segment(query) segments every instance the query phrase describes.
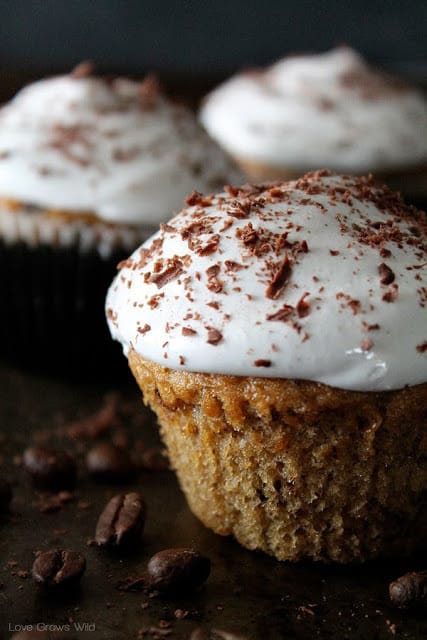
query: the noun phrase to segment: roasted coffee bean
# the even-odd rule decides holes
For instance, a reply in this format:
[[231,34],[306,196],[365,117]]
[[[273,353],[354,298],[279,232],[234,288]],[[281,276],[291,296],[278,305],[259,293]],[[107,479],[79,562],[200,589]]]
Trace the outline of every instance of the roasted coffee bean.
[[190,548],[173,548],[163,550],[157,553],[150,559],[147,567],[150,586],[160,591],[192,590],[201,584],[209,577],[211,565],[209,558],[205,557],[195,550]]
[[421,571],[417,572],[410,572],[402,576],[389,584],[389,593],[391,601],[397,608],[410,608],[423,605],[427,605],[427,571]]
[[4,512],[8,511],[9,507],[12,497],[12,490],[11,486],[7,480],[0,478],[0,512]]
[[36,446],[25,449],[22,460],[24,469],[29,473],[37,487],[54,490],[65,489],[70,489],[74,487],[76,479],[76,463],[74,459],[68,452],[51,448]]
[[68,550],[50,550],[50,551],[38,553],[32,567],[32,574],[35,581],[49,587],[63,587],[73,585],[79,581],[85,570],[86,566],[86,561],[84,556],[79,552]]
[[106,482],[117,483],[126,482],[132,479],[135,473],[135,467],[126,451],[117,447],[110,443],[101,443],[90,450],[87,455],[86,460],[87,469],[93,477],[102,482]]
[[129,492],[131,493],[117,495],[112,498],[107,504],[100,516],[96,527],[95,540],[98,546],[105,546],[109,545],[122,547],[138,543],[140,541],[144,526],[146,517],[146,506],[142,495],[136,492]]

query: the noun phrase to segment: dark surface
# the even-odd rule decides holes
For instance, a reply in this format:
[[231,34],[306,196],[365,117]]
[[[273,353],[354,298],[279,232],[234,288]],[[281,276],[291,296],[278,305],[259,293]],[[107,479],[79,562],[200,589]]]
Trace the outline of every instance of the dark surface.
[[[219,629],[243,636],[246,640],[307,639],[314,638],[376,640],[399,638],[419,640],[427,637],[427,618],[422,612],[403,612],[393,608],[388,599],[388,583],[407,571],[424,568],[420,559],[346,567],[280,563],[269,557],[242,549],[233,540],[219,537],[204,528],[189,511],[171,471],[140,471],[137,481],[124,487],[98,484],[88,476],[84,463],[85,453],[95,442],[119,439],[128,446],[136,462],[140,463],[141,439],[146,446],[158,443],[154,421],[140,401],[139,394],[130,376],[123,380],[120,403],[131,404],[125,424],[118,424],[95,439],[72,439],[66,425],[99,409],[111,387],[95,384],[68,383],[39,377],[0,365],[0,475],[9,479],[14,487],[11,513],[0,519],[0,639],[12,637],[11,629],[30,624],[71,625],[64,638],[117,639],[168,637],[178,640],[188,638],[194,628]],[[151,556],[163,548],[193,546],[212,560],[212,572],[205,585],[193,594],[150,597],[145,593],[118,590],[117,585],[129,578],[141,577]],[[65,500],[61,509],[52,513],[40,513],[40,499],[19,464],[19,457],[27,446],[35,443],[64,447],[74,454],[78,461],[78,479],[72,501]],[[128,553],[87,546],[87,541],[93,538],[98,517],[110,497],[125,490],[141,490],[147,503],[147,518],[142,544]],[[25,572],[31,570],[35,551],[52,548],[74,549],[86,555],[87,567],[78,589],[68,594],[45,593]],[[155,636],[161,620],[170,621],[171,636]],[[86,631],[76,633],[73,622],[89,624]],[[178,620],[174,612],[178,609],[188,612],[187,617]]]
[[227,74],[240,67],[267,63],[289,52],[323,50],[344,42],[358,49],[372,60],[387,64],[403,61],[417,68],[426,69],[427,57],[425,38],[427,27],[427,5],[425,0],[360,0],[350,2],[346,0],[268,0],[217,0],[213,2],[162,0],[151,2],[140,0],[72,0],[45,0],[41,2],[15,1],[2,3],[0,50],[1,61],[6,68],[25,69],[43,72],[67,70],[81,60],[91,58],[106,71],[124,71],[140,73],[153,70],[194,75]]

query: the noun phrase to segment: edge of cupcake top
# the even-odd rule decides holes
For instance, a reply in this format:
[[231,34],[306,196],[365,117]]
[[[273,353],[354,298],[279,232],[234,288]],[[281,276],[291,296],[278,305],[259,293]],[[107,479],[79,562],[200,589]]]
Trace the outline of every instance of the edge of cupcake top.
[[370,67],[356,52],[347,47],[340,47],[321,54],[289,56],[264,69],[238,73],[209,94],[203,103],[200,114],[201,121],[214,139],[237,158],[279,168],[297,169],[305,171],[325,166],[341,172],[366,173],[373,171],[399,170],[427,163],[427,98],[420,90]]
[[173,369],[246,376],[306,379],[352,390],[386,390],[427,382],[427,355],[426,220],[424,214],[404,204],[399,195],[367,178],[356,178],[319,171],[292,182],[228,188],[218,195],[204,196],[196,192],[187,199],[187,206],[122,263],[110,288],[105,305],[111,336],[122,343],[125,354],[132,348],[146,358]]
[[234,165],[202,129],[193,113],[182,104],[174,103],[163,95],[154,77],[147,77],[142,83],[123,78],[109,80],[91,75],[90,65],[80,65],[73,73],[38,81],[24,88],[7,104],[0,109],[0,196],[28,205],[71,212],[91,212],[106,222],[156,225],[182,206],[186,195],[194,188],[206,191],[218,190],[231,180],[240,179]]

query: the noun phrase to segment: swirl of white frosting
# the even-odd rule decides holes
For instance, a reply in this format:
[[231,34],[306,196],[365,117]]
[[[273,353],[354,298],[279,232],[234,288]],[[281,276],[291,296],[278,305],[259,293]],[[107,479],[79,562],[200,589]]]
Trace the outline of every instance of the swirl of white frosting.
[[236,75],[214,90],[205,100],[201,110],[201,120],[209,133],[227,150],[238,158],[278,168],[288,168],[303,171],[328,167],[337,171],[361,173],[416,167],[427,162],[427,99],[420,90],[370,68],[358,54],[345,46],[322,54],[284,58],[264,71],[247,72]]
[[90,211],[107,222],[156,225],[182,206],[186,195],[195,188],[212,193],[236,177],[236,171],[224,153],[205,133],[190,110],[165,98],[149,77],[143,84],[120,78],[111,82],[95,77],[81,77],[70,74],[36,82],[20,91],[15,98],[0,110],[0,196],[36,206],[70,211]]
[[426,226],[424,214],[404,205],[399,196],[365,178],[342,177],[319,171],[294,182],[239,189],[230,187],[227,193],[207,198],[194,193],[187,207],[133,253],[123,266],[109,289],[106,304],[108,322],[113,337],[122,343],[125,354],[131,347],[144,357],[170,368],[233,375],[308,379],[352,390],[388,390],[427,381],[427,351]]

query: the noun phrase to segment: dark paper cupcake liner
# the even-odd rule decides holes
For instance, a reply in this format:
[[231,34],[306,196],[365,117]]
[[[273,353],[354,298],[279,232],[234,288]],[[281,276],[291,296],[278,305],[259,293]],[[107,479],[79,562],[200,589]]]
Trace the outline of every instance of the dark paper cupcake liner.
[[120,346],[112,340],[107,327],[104,309],[106,292],[116,271],[117,263],[128,256],[129,251],[122,248],[113,250],[107,259],[103,258],[95,248],[83,252],[78,246],[66,247],[54,247],[41,244],[33,248],[22,242],[10,244],[0,241],[0,268],[3,276],[0,280],[0,298],[2,305],[0,316],[0,330],[1,342],[0,357],[16,364],[36,371],[73,378],[103,377],[128,377],[127,365]]

